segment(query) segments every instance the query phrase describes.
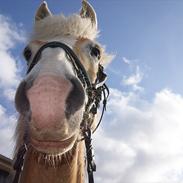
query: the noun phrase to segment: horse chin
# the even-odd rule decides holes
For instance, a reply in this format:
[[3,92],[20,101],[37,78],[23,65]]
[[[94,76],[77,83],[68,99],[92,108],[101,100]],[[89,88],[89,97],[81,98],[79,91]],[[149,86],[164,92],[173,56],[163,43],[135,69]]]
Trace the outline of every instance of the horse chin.
[[65,139],[55,140],[50,140],[44,141],[46,140],[40,140],[33,138],[31,138],[30,142],[33,148],[38,152],[43,153],[49,155],[62,155],[71,150],[77,141],[77,135],[74,135]]

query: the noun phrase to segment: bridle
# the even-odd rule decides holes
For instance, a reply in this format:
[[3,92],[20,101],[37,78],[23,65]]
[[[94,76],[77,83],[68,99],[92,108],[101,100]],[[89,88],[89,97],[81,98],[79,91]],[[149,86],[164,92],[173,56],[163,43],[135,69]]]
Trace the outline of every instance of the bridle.
[[[85,140],[86,151],[87,159],[87,165],[88,179],[89,183],[94,183],[94,181],[93,172],[96,171],[96,166],[94,161],[94,157],[93,148],[91,143],[92,141],[91,136],[97,129],[101,122],[104,112],[106,108],[107,99],[109,95],[109,90],[105,83],[107,76],[104,72],[103,69],[102,65],[99,64],[98,70],[97,77],[94,83],[91,83],[90,79],[84,67],[81,63],[81,62],[77,56],[71,48],[65,44],[61,42],[54,41],[52,42],[48,42],[41,46],[34,57],[32,61],[29,65],[28,67],[27,74],[30,72],[39,61],[41,57],[42,51],[47,48],[60,48],[64,50],[66,54],[67,58],[71,63],[75,71],[78,78],[81,82],[85,90],[88,97],[88,101],[86,105],[85,104],[85,109],[83,117],[80,128],[81,128],[82,133],[83,137],[81,140]],[[18,183],[21,171],[22,171],[24,165],[24,161],[29,141],[27,138],[27,134],[25,132],[24,137],[24,144],[20,147],[18,151],[16,160],[13,167],[16,172],[13,182],[14,183]],[[101,102],[102,100],[103,107],[100,119],[96,127],[92,132],[91,127],[91,126],[94,120],[94,118],[98,111]]]

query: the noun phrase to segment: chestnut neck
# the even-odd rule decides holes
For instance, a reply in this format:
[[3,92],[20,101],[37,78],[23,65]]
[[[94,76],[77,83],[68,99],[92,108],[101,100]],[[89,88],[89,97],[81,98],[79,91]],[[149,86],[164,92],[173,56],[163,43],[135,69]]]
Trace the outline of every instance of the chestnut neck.
[[83,142],[79,142],[71,151],[69,156],[68,157],[63,155],[62,159],[58,164],[57,162],[54,166],[48,164],[43,161],[39,161],[39,156],[35,155],[35,153],[32,153],[31,150],[28,150],[25,160],[23,171],[22,171],[19,183],[48,183],[52,182],[57,183],[82,183],[84,182],[85,174],[85,170],[84,149],[84,144]]

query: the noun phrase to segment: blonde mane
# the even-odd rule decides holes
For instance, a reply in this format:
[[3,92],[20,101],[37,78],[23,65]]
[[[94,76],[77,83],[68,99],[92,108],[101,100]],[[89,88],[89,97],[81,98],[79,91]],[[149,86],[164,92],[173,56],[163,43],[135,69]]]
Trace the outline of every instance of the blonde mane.
[[37,23],[35,23],[34,31],[32,35],[31,39],[51,39],[57,37],[71,36],[77,38],[86,38],[92,40],[96,39],[96,36],[97,38],[99,31],[94,27],[96,26],[92,26],[91,21],[89,18],[81,18],[81,16],[75,14],[68,17],[66,17],[63,15],[59,15],[49,16],[41,20]]

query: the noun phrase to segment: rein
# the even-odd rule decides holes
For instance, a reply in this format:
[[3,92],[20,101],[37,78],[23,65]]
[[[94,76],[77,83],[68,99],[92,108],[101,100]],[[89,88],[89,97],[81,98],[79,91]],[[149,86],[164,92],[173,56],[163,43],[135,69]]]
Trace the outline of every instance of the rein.
[[[38,51],[34,57],[32,62],[30,63],[28,67],[27,74],[30,74],[29,73],[39,61],[40,60],[42,51],[47,48],[60,48],[64,50],[66,54],[68,60],[71,62],[74,69],[78,78],[81,82],[85,90],[88,97],[88,101],[85,107],[85,111],[83,117],[80,128],[83,134],[83,139],[81,140],[85,140],[86,151],[87,161],[87,165],[88,179],[89,183],[94,183],[94,181],[93,172],[96,171],[96,166],[94,160],[94,156],[92,144],[92,140],[91,135],[96,131],[100,124],[103,116],[104,112],[106,109],[107,100],[109,95],[109,90],[105,83],[107,76],[104,72],[103,66],[99,64],[98,73],[97,72],[97,77],[94,83],[91,83],[90,79],[84,67],[81,63],[79,59],[72,49],[70,47],[63,43],[55,41],[51,42],[49,42],[40,47]],[[20,174],[23,169],[26,152],[27,150],[28,140],[25,133],[24,142],[24,144],[20,147],[18,151],[16,160],[13,167],[16,172],[13,182],[13,183],[17,183],[19,182]],[[103,107],[100,119],[96,127],[92,132],[91,127],[91,126],[94,120],[94,118],[97,113],[100,106],[101,101],[102,101]]]

